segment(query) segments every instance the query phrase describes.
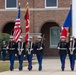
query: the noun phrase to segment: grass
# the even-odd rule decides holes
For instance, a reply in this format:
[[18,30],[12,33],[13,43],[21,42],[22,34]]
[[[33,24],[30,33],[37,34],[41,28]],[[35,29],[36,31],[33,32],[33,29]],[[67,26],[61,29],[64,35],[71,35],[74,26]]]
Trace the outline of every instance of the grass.
[[[7,71],[11,68],[9,68],[10,66],[9,60],[8,62],[4,61],[6,62],[2,61],[4,62],[0,62],[0,72]],[[19,63],[19,62],[15,62],[14,65],[15,70],[17,67],[18,69]],[[27,66],[28,63],[27,62],[23,62],[23,66]],[[33,64],[36,64],[36,62],[33,62]]]

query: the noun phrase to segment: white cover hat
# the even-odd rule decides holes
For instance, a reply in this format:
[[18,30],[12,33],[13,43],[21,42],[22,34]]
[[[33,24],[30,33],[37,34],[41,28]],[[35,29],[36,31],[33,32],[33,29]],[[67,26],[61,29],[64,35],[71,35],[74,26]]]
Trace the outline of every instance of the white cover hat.
[[18,38],[22,39],[24,37],[21,36]]
[[13,39],[13,36],[10,36],[10,39]]
[[31,39],[32,39],[32,36],[28,37]]
[[21,39],[18,39],[18,41],[21,41]]
[[39,36],[37,38],[41,39],[43,37]]

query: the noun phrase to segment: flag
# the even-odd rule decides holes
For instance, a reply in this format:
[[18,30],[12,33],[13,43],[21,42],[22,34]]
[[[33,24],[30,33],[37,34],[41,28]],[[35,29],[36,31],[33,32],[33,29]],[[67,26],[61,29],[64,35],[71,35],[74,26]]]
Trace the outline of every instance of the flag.
[[17,17],[15,23],[13,36],[14,42],[17,42],[21,34],[21,30],[20,23],[20,4],[19,4]]
[[30,27],[30,23],[29,18],[30,20],[29,16],[30,18],[29,11],[29,7],[27,3],[25,13],[25,27],[26,25],[25,31],[26,35],[25,33],[25,40],[28,40],[29,38]]
[[62,37],[68,38],[67,37],[69,27],[71,27],[72,25],[72,6],[71,6],[68,14],[62,27],[61,36]]

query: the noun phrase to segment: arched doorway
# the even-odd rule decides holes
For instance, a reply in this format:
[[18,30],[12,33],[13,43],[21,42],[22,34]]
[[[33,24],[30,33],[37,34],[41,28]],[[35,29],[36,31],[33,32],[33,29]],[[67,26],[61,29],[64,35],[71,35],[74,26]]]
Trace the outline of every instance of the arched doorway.
[[15,22],[9,22],[5,24],[2,30],[2,33],[7,33],[11,35],[13,34],[13,30]]
[[58,56],[57,43],[58,45],[60,34],[60,29],[59,25],[55,22],[47,22],[44,24],[43,25],[41,29],[41,32],[43,36],[44,34],[45,40],[44,39],[45,46],[44,55],[47,56]]

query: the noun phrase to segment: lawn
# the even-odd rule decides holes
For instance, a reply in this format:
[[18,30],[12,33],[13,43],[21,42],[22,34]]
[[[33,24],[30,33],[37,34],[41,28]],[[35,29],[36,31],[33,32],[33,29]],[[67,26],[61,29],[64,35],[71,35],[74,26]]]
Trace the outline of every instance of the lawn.
[[[0,72],[7,71],[9,70],[10,62],[9,64],[9,60],[8,62],[4,61],[2,62],[0,62]],[[15,69],[18,68],[19,64],[20,63],[16,62],[15,61],[14,66]],[[27,62],[23,62],[23,66],[27,66],[28,63]],[[36,62],[33,62],[33,64],[36,64]]]

